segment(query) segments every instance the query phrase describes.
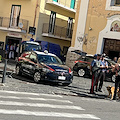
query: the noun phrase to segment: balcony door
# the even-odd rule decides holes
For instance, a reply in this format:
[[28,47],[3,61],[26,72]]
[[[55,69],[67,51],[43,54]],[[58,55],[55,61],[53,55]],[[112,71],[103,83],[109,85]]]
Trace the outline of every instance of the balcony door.
[[58,2],[58,0],[54,0],[52,1]]
[[67,32],[67,36],[68,38],[72,38],[72,28],[73,22],[73,18],[70,18],[69,16],[68,21]]
[[51,11],[51,13],[49,23],[48,33],[54,34],[54,30],[56,18],[56,12]]
[[18,27],[20,15],[21,7],[20,5],[12,5],[11,11],[10,22],[10,27],[15,28],[17,28]]

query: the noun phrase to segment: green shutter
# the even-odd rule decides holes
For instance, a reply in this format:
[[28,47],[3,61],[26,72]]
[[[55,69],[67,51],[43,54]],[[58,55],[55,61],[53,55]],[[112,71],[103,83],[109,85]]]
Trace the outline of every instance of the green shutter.
[[54,0],[52,1],[58,2],[58,0]]
[[71,3],[70,8],[74,9],[75,4],[75,0],[71,0]]

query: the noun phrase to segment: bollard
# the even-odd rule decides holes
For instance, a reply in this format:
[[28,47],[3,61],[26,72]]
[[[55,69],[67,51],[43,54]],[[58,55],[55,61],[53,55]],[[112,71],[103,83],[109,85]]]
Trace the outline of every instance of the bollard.
[[5,59],[5,63],[3,72],[2,83],[5,83],[6,71],[7,63],[7,59]]

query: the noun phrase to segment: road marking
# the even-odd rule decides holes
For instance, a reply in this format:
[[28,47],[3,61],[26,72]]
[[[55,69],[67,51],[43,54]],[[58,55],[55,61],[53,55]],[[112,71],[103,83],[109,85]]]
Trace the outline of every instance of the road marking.
[[15,94],[28,95],[41,96],[56,97],[64,98],[62,97],[64,96],[56,95],[48,94],[44,94],[40,93],[42,94],[34,93],[22,92],[10,91],[8,91],[0,90],[1,93],[6,93]]
[[39,101],[37,100],[42,101],[54,101],[56,102],[69,103],[71,104],[74,103],[68,100],[62,100],[54,99],[40,98],[36,98],[28,97],[24,97],[10,96],[1,96],[0,94],[0,98],[14,99],[22,99],[29,100],[27,99],[31,100],[35,100]]
[[18,110],[10,110],[0,109],[0,113],[3,114],[8,114],[12,115],[10,114],[15,115],[25,115],[29,116],[29,115],[33,116],[37,116],[50,117],[59,117],[63,118],[61,117],[68,118],[76,118],[80,119],[81,118],[86,119],[84,118],[89,119],[94,119],[99,120],[101,119],[95,116],[96,115],[88,114],[78,114],[66,113],[52,112],[41,112],[35,111],[37,112],[33,111],[35,112],[30,111]]
[[29,103],[21,102],[7,101],[0,101],[0,105],[7,105],[18,106],[22,106],[35,107],[41,107],[54,108],[65,109],[69,109],[80,110],[84,110],[84,109],[78,106],[64,105],[55,105],[49,104],[35,103]]

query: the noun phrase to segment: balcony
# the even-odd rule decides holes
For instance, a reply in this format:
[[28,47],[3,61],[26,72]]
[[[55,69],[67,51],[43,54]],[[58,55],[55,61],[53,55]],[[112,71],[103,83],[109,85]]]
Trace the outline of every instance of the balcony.
[[68,17],[75,18],[75,16],[77,5],[77,0],[75,3],[75,8],[74,9],[70,8],[70,0],[65,0],[63,3],[63,0],[58,0],[58,2],[52,1],[54,0],[46,0],[45,8],[46,10],[53,11],[64,16]]
[[[27,33],[28,25],[28,21],[23,19],[19,19],[19,22],[17,23],[15,25],[15,20],[17,22],[17,20],[16,19],[12,19],[12,22],[10,26],[10,24],[11,20],[10,22],[10,18],[4,17],[0,17],[0,30],[8,31],[17,32],[23,33]],[[20,29],[18,26],[20,22],[22,25],[22,26]]]
[[50,37],[54,38],[59,39],[70,41],[71,41],[72,37],[73,30],[70,30],[68,34],[67,31],[68,33],[68,29],[64,27],[56,26],[54,28],[54,32],[53,33],[49,33],[48,31],[49,25],[48,23],[44,23],[43,25],[42,32],[42,36]]

